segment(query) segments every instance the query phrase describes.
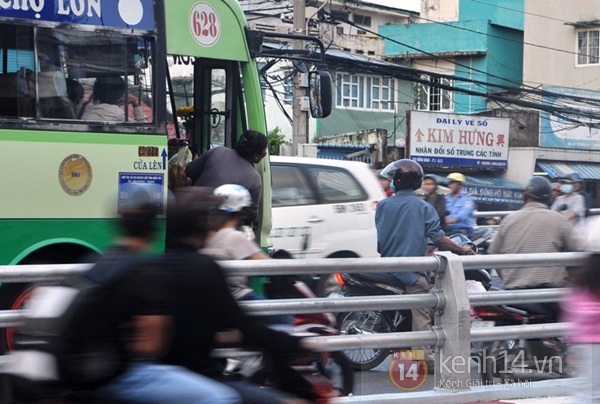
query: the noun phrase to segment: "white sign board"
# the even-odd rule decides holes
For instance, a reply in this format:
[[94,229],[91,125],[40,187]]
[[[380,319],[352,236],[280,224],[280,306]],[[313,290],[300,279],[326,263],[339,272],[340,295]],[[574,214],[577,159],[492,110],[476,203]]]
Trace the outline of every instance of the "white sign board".
[[449,166],[494,169],[506,169],[508,160],[509,119],[439,113],[431,112],[411,111],[410,116],[409,150],[410,158],[426,166]]

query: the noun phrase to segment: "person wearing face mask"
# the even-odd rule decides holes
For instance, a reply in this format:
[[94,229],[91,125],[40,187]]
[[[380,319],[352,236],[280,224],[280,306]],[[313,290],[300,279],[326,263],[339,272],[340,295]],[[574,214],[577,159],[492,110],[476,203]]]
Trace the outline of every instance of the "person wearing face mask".
[[570,222],[574,228],[582,225],[585,215],[585,201],[583,196],[574,192],[575,190],[572,178],[568,177],[560,178],[559,180],[561,196],[557,197],[552,205],[551,209],[558,212]]
[[[492,242],[487,251],[490,254],[541,254],[559,252],[571,252],[582,251],[585,246],[585,242],[577,231],[558,213],[549,209],[546,204],[552,193],[552,187],[549,181],[542,177],[533,177],[528,181],[523,194],[525,204],[521,209],[505,217],[501,222]],[[567,286],[567,268],[559,265],[555,267],[536,267],[525,270],[518,268],[505,268],[498,270],[505,289],[510,290],[517,289],[554,288]],[[549,303],[534,303],[538,307],[542,306],[550,311],[557,311],[558,305],[554,302]]]

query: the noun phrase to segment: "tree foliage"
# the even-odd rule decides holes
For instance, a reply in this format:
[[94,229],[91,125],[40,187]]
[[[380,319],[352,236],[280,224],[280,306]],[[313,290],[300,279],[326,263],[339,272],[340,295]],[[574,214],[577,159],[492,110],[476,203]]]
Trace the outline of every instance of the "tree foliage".
[[270,155],[279,155],[280,146],[286,142],[285,137],[281,132],[280,127],[276,127],[268,133],[268,147]]

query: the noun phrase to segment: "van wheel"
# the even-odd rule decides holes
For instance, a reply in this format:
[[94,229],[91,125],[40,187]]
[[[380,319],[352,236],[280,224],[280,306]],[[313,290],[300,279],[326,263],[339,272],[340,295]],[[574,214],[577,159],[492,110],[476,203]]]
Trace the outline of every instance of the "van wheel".
[[[320,275],[314,289],[315,293],[319,297],[327,297],[333,293],[339,293],[341,289],[341,285],[337,281],[334,274],[324,274]],[[342,251],[332,254],[326,258],[358,258],[358,255],[352,252],[348,251]]]

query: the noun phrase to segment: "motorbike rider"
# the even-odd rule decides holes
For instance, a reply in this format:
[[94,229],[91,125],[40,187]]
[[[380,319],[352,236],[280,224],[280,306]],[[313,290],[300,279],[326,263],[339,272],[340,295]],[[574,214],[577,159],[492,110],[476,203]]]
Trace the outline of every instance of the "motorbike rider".
[[101,304],[109,308],[104,318],[97,320],[94,330],[84,330],[89,334],[93,334],[97,340],[93,346],[104,347],[103,369],[108,367],[110,352],[119,352],[119,371],[93,393],[96,399],[118,402],[144,402],[148,403],[185,402],[242,403],[241,396],[233,389],[212,379],[195,373],[182,367],[165,364],[159,361],[168,349],[168,331],[171,322],[167,317],[161,316],[162,308],[151,305],[137,304],[131,293],[138,288],[154,284],[154,274],[138,270],[143,260],[140,255],[149,250],[155,238],[157,225],[157,203],[152,197],[157,191],[147,184],[127,184],[121,191],[128,196],[120,205],[120,217],[118,222],[120,233],[113,248],[109,249],[85,276],[105,285],[117,269],[124,274],[110,283],[110,300]]
[[[447,237],[441,227],[439,217],[432,205],[415,195],[414,191],[422,186],[423,176],[422,167],[415,161],[407,159],[402,159],[391,163],[382,171],[382,175],[391,180],[391,186],[396,195],[378,202],[376,213],[377,243],[378,251],[382,257],[417,257],[426,255],[428,238],[442,249],[449,250],[458,254],[475,254],[471,248],[459,246]],[[362,274],[365,278],[402,287],[407,294],[429,293],[429,282],[424,272],[396,272],[384,274]],[[431,329],[430,309],[426,308],[412,309],[412,331],[427,331]],[[417,347],[425,351],[428,367],[433,361],[433,355],[430,347]]]
[[461,173],[456,172],[447,175],[448,186],[452,192],[446,196],[446,206],[448,213],[446,219],[447,232],[451,234],[459,233],[473,239],[473,230],[475,222],[473,213],[475,208],[475,204],[472,198],[461,188],[466,180],[465,176]]
[[554,203],[552,204],[551,209],[558,212],[569,221],[573,227],[578,228],[582,225],[585,217],[585,200],[584,196],[575,192],[575,187],[574,182],[571,176],[566,176],[559,179],[561,196],[557,197]]
[[[311,340],[303,339],[270,329],[244,313],[231,295],[223,271],[212,258],[198,252],[205,244],[209,232],[215,229],[216,223],[215,213],[225,198],[214,195],[212,188],[196,187],[184,187],[175,192],[174,203],[169,204],[168,212],[171,222],[172,247],[163,256],[144,262],[143,271],[153,274],[154,283],[137,287],[135,298],[141,305],[152,304],[162,307],[161,315],[171,320],[172,327],[169,335],[170,345],[164,361],[170,364],[184,367],[194,372],[222,381],[222,369],[219,361],[210,355],[216,344],[215,338],[218,331],[236,329],[243,333],[244,341],[263,348],[273,356],[284,358],[293,353],[310,349]],[[235,389],[242,397],[244,402],[291,402],[296,398],[270,388],[264,388],[241,381],[226,381],[227,385]]]
[[440,224],[443,230],[446,231],[446,225],[445,220],[448,213],[446,206],[446,201],[445,197],[442,193],[438,192],[438,185],[437,181],[435,177],[431,175],[425,175],[423,179],[423,187],[426,193],[424,199],[428,202],[433,205],[435,209],[438,214],[440,220]]
[[[552,194],[552,186],[548,180],[542,177],[532,177],[528,182],[523,193],[525,204],[521,209],[505,217],[500,224],[497,232],[488,250],[489,254],[548,253],[566,251],[582,251],[584,247],[584,242],[565,218],[559,213],[549,209],[546,203]],[[506,289],[554,288],[566,286],[566,267],[537,267],[524,270],[520,268],[498,270]],[[557,307],[556,303],[545,304],[547,310],[555,311]]]
[[[249,240],[246,235],[237,228],[244,222],[245,211],[252,205],[250,193],[243,186],[235,184],[225,184],[215,189],[213,194],[224,199],[215,215],[218,222],[216,230],[212,231],[206,241],[206,246],[199,251],[218,260],[257,260],[272,259],[268,255],[262,252],[260,248],[253,240]],[[247,276],[227,276],[226,280],[232,295],[237,300],[264,300],[257,294],[249,287]],[[267,324],[291,324],[293,320],[290,315],[273,315],[271,316],[258,316],[259,320]]]

